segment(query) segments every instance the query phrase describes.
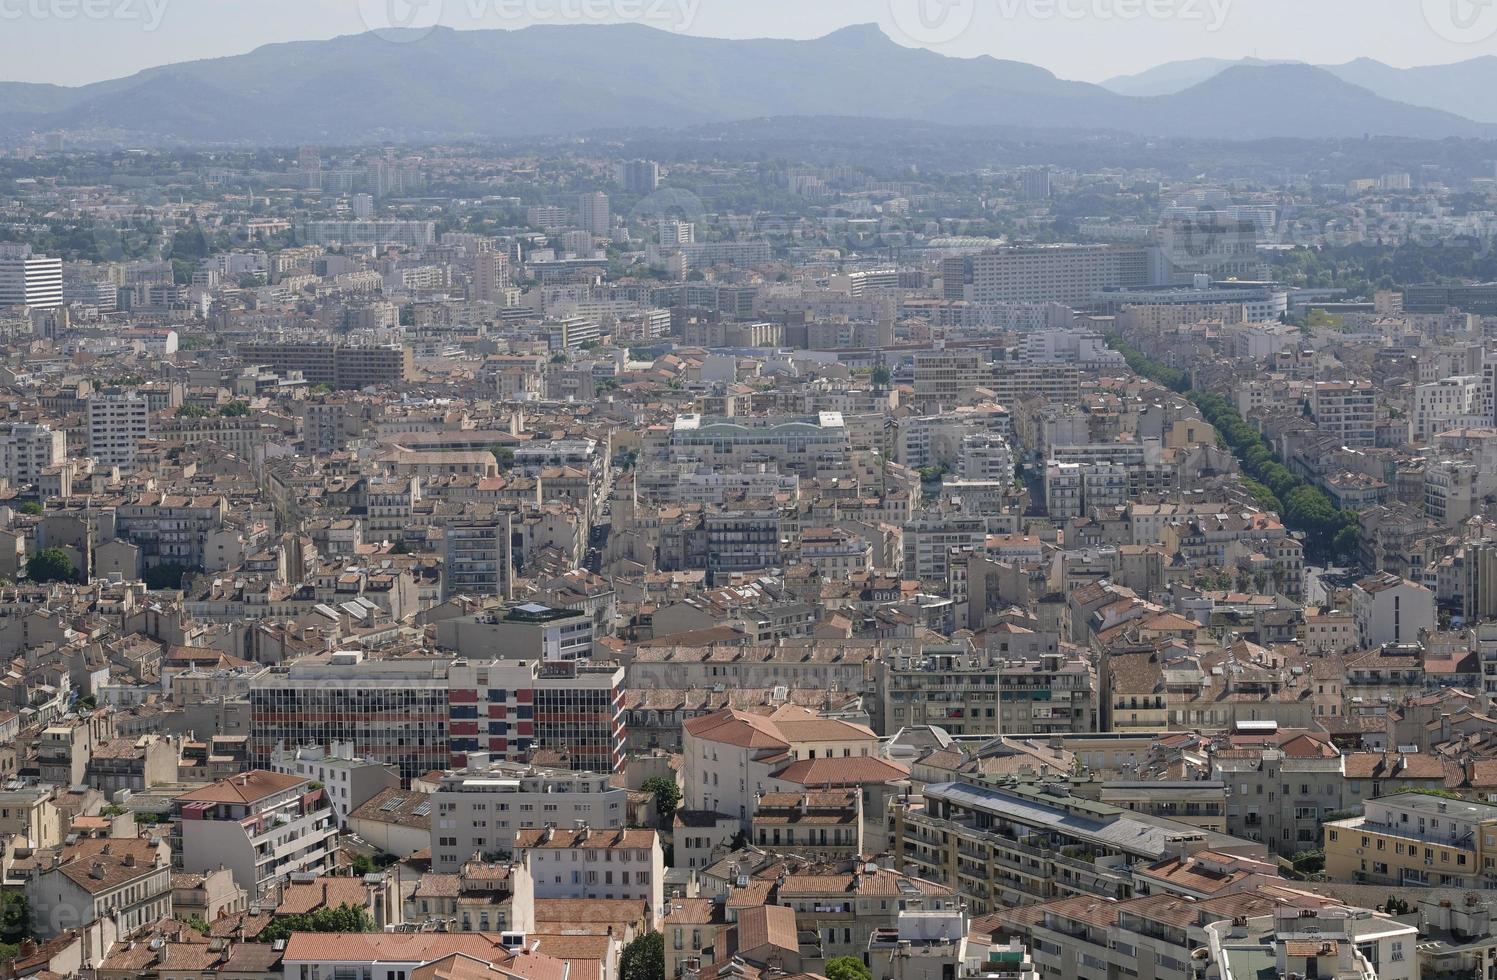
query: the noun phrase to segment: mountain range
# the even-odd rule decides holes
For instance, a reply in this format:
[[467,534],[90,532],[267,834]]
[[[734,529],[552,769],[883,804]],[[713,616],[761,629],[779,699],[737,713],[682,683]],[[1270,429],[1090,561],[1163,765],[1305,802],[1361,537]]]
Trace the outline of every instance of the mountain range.
[[590,25],[478,31],[440,29],[400,44],[376,33],[271,45],[243,55],[164,66],[79,88],[0,82],[0,137],[57,131],[105,134],[127,143],[341,144],[549,136],[640,128],[674,128],[760,118],[820,116],[912,120],[970,127],[1017,127],[1221,139],[1389,136],[1428,139],[1497,136],[1497,110],[1480,105],[1485,86],[1474,86],[1463,99],[1441,97],[1460,77],[1497,76],[1497,58],[1444,68],[1404,72],[1367,62],[1332,69],[1292,63],[1190,62],[1101,85],[1064,80],[1037,66],[987,57],[960,59],[897,44],[872,25],[849,27],[816,40],[729,40],[687,36],[636,25]]
[[[1386,99],[1414,106],[1443,110],[1482,123],[1497,124],[1497,104],[1488,95],[1497,84],[1497,56],[1488,55],[1450,64],[1398,69],[1373,59],[1358,59],[1344,64],[1317,66],[1325,72]],[[1293,62],[1270,62],[1258,60],[1195,59],[1164,64],[1134,75],[1117,76],[1100,84],[1117,95],[1154,96],[1175,94],[1202,83],[1234,67],[1297,64]]]

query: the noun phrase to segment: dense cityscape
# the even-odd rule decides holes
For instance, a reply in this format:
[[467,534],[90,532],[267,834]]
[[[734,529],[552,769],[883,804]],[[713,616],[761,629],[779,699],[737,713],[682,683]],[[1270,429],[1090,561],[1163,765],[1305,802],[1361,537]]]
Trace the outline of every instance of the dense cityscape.
[[[616,95],[582,106],[564,81],[488,131],[432,102],[420,131],[393,105],[318,105],[326,116],[238,123],[181,103],[167,82],[249,73],[226,58],[147,78],[140,89],[0,87],[0,980],[1493,980],[1497,971],[1497,122],[1452,95],[1415,99],[1412,82],[1302,64],[1179,65],[1086,87],[1049,126],[1008,106],[955,127],[947,113],[768,111],[758,77],[738,97],[696,70],[723,118],[690,114],[685,94],[604,126]],[[855,75],[889,39],[857,26],[812,42],[712,41],[728,69],[769,49]],[[1282,134],[1255,108],[1183,132],[1182,107],[1289,84]],[[349,38],[253,54],[288,79],[322,57],[356,89],[365,77],[336,59]],[[441,31],[382,51],[437,60],[459,35]],[[593,28],[559,28],[534,37],[542,55]]]

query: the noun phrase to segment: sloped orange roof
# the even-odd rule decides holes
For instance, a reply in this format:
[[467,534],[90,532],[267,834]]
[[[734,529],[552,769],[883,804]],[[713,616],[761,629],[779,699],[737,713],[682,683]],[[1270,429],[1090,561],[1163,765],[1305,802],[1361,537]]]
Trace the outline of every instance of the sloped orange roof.
[[689,720],[685,724],[686,730],[696,737],[744,748],[768,748],[789,749],[789,743],[781,735],[776,725],[767,717],[731,709]]
[[870,756],[796,760],[774,774],[774,778],[810,787],[823,786],[841,786],[885,782],[907,778],[910,770],[901,764]]

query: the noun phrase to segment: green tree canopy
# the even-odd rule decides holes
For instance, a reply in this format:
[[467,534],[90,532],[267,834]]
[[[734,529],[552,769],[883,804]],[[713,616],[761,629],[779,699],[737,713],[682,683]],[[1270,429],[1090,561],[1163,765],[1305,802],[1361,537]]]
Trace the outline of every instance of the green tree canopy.
[[335,908],[323,908],[309,914],[299,914],[276,917],[256,938],[258,942],[269,943],[287,939],[295,932],[326,933],[364,933],[377,931],[375,924],[367,909],[345,903]]
[[144,580],[149,590],[174,590],[182,588],[184,577],[191,569],[182,563],[168,562],[153,566],[145,570]]
[[840,956],[827,961],[824,974],[829,980],[872,980],[871,971],[858,958],[851,956]]
[[663,826],[668,824],[681,802],[682,793],[676,780],[665,776],[654,776],[642,783],[642,789],[653,795],[657,812],[661,818]]
[[651,932],[637,938],[623,948],[620,960],[619,976],[620,980],[665,980],[664,937],[658,932]]
[[78,573],[67,553],[61,549],[49,548],[38,552],[27,561],[26,569],[27,577],[33,581],[42,583],[53,582],[72,582],[78,580]]
[[20,940],[32,937],[32,921],[28,904],[24,895],[14,892],[8,892],[0,896],[0,941],[17,944]]

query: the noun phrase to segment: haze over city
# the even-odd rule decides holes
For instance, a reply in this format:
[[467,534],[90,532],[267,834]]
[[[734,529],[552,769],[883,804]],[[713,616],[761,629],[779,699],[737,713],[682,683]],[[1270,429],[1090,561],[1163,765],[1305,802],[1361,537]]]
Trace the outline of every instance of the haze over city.
[[929,47],[957,57],[990,56],[1039,64],[1064,78],[1096,82],[1186,58],[1256,58],[1338,64],[1365,57],[1398,67],[1443,64],[1497,53],[1497,11],[1477,0],[1062,0],[764,0],[611,0],[242,0],[7,0],[0,10],[0,78],[71,85],[121,77],[146,68],[188,60],[242,54],[264,44],[326,39],[398,23],[441,24],[458,29],[512,29],[538,24],[635,22],[705,37],[811,39],[853,24],[876,23],[901,43]]
[[1497,973],[1497,105],[1496,0],[0,0],[0,980],[1493,980]]

